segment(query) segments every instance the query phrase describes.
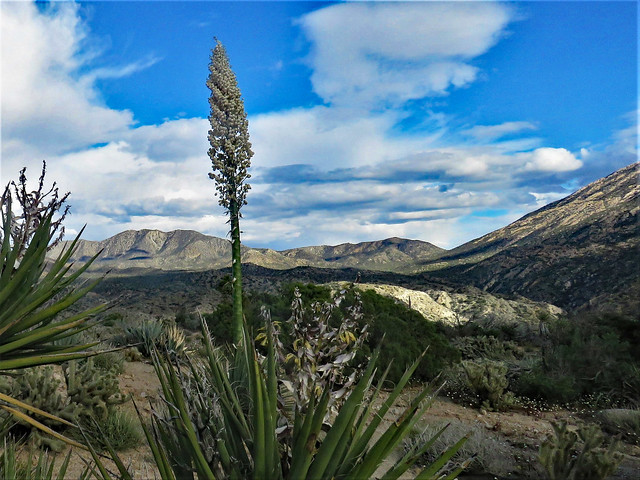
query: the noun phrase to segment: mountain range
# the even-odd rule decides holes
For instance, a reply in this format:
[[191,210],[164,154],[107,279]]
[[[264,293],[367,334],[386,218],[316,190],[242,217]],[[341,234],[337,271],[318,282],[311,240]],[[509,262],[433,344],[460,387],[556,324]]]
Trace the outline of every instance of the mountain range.
[[[491,293],[517,295],[554,304],[569,310],[611,309],[637,313],[640,308],[640,187],[638,181],[638,164],[634,163],[569,195],[527,215],[507,226],[451,250],[445,250],[427,242],[397,238],[354,244],[347,243],[335,246],[311,246],[280,251],[243,247],[243,263],[281,271],[306,267],[338,269],[352,268],[356,271],[385,272],[414,276],[417,283],[430,279],[474,286]],[[136,275],[166,271],[200,271],[227,268],[230,264],[231,250],[230,241],[192,231],[178,230],[167,233],[155,230],[125,231],[101,242],[80,240],[74,260],[82,261],[103,250],[93,267],[94,271],[112,270],[116,275]]]
[[[108,270],[129,274],[151,269],[162,270],[205,270],[229,267],[231,258],[231,243],[227,240],[187,230],[164,232],[156,230],[130,230],[118,234],[103,241],[80,240],[73,261],[85,261],[103,250],[93,266],[93,271],[104,271]],[[303,266],[310,266],[322,268],[360,268],[364,270],[372,270],[401,272],[414,271],[417,265],[439,257],[445,250],[427,242],[397,238],[390,238],[385,240],[353,244],[347,243],[335,246],[311,246],[280,251],[242,246],[242,263],[250,263],[269,268],[282,270]],[[54,249],[49,255],[57,255],[60,249]]]

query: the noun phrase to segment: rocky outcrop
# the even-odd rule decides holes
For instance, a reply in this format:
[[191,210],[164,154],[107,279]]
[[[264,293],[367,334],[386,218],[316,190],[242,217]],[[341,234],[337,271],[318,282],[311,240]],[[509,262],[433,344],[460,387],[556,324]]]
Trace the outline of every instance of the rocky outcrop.
[[[465,291],[428,287],[424,290],[417,290],[389,284],[365,284],[354,284],[361,291],[372,290],[381,295],[396,299],[419,313],[427,320],[439,322],[454,326],[474,322],[484,326],[515,325],[527,328],[531,331],[537,331],[541,318],[556,318],[564,314],[563,310],[553,305],[543,302],[535,302],[525,298],[502,298],[478,289],[463,289]],[[334,291],[347,287],[347,282],[334,282],[328,284]]]

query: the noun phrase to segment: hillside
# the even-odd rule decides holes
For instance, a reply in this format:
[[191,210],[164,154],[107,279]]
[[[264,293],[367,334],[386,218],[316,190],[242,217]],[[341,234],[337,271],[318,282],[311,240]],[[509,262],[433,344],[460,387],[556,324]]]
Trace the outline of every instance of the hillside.
[[[223,268],[231,265],[231,243],[227,240],[187,230],[164,232],[156,230],[136,231],[126,231],[100,242],[80,240],[74,261],[86,260],[103,250],[93,266],[92,271],[110,270],[123,274],[136,274],[151,270],[162,270],[166,271],[181,270],[193,271]],[[255,249],[244,246],[242,252],[243,263],[250,263],[273,269],[287,269],[303,266],[311,266],[321,268],[356,268],[374,270],[403,272],[411,269],[418,263],[439,256],[444,250],[427,242],[394,238],[386,240],[353,244],[347,243],[335,246],[320,246],[297,248],[279,252],[269,249]],[[50,252],[50,256],[58,255],[60,247]]]
[[437,260],[424,262],[423,269],[431,275],[463,283],[469,283],[493,293],[519,294],[534,300],[543,300],[570,310],[581,309],[585,310],[607,308],[638,312],[638,292],[640,288],[640,187],[638,183],[638,164],[632,164],[608,176],[590,184],[571,195],[531,213],[509,225],[447,252]]
[[[587,186],[571,195],[527,215],[503,228],[448,251],[423,241],[394,238],[379,241],[331,246],[312,246],[279,251],[243,247],[243,262],[282,272],[285,277],[303,273],[298,267],[354,269],[356,273],[346,273],[345,279],[354,279],[357,271],[391,272],[404,275],[423,272],[411,278],[415,285],[437,279],[464,285],[472,285],[488,292],[520,296],[557,305],[567,310],[609,310],[637,314],[640,310],[640,187],[638,183],[638,164],[632,164]],[[94,271],[111,270],[117,276],[146,275],[155,271],[202,271],[229,267],[231,258],[229,241],[191,231],[178,230],[166,233],[155,230],[126,231],[101,242],[80,241],[75,261],[86,259],[104,250],[94,265]]]
[[373,270],[405,272],[412,269],[418,263],[439,257],[445,250],[427,242],[416,240],[410,240],[395,237],[384,240],[371,242],[365,242],[356,244],[346,243],[335,246],[315,246],[292,249],[279,252],[284,256],[295,261],[300,265],[305,265],[318,267],[359,268]]

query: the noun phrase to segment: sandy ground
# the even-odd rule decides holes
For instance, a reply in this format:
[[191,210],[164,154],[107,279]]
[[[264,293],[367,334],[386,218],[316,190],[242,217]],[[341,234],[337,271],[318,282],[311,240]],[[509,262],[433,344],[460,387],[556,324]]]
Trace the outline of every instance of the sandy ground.
[[[446,398],[438,397],[421,421],[428,423],[434,423],[455,419],[470,425],[481,425],[513,447],[516,456],[514,460],[519,466],[520,473],[504,478],[542,478],[540,472],[536,470],[535,460],[540,443],[552,432],[551,421],[565,420],[572,424],[578,419],[572,413],[565,410],[549,411],[530,411],[486,412],[464,407]],[[145,416],[150,414],[149,402],[158,399],[159,384],[152,365],[142,362],[126,363],[124,372],[120,377],[120,387],[123,392],[132,396]],[[134,478],[143,480],[155,478],[156,471],[151,453],[145,443],[142,447],[120,453],[125,464],[129,466]],[[621,480],[636,480],[640,478],[640,447],[625,445],[626,458],[621,467],[613,478]],[[66,478],[76,479],[86,466],[81,458],[90,459],[88,453],[75,451]],[[413,392],[410,390],[405,393],[397,406],[390,412],[395,415],[400,414]],[[489,476],[468,476],[469,479],[492,479],[497,477]],[[59,464],[67,451],[57,454],[56,463]],[[124,407],[133,410],[132,402],[128,402]],[[412,478],[410,473],[401,478]],[[394,459],[388,461],[389,465]]]

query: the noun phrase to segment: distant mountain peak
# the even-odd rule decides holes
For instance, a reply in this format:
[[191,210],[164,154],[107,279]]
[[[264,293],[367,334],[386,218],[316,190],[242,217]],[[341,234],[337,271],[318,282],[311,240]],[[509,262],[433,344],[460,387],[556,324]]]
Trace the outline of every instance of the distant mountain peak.
[[[142,269],[177,270],[206,270],[230,266],[230,242],[226,239],[210,236],[191,230],[176,230],[167,232],[151,229],[123,231],[101,242],[80,240],[74,260],[88,259],[102,249],[103,253],[95,263],[93,269],[138,272]],[[394,237],[374,242],[346,243],[334,246],[305,247],[280,251],[243,246],[243,261],[268,268],[287,269],[302,266],[367,269],[389,271],[409,271],[416,263],[439,255],[443,250],[427,242]],[[51,257],[60,251],[54,250]]]

